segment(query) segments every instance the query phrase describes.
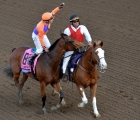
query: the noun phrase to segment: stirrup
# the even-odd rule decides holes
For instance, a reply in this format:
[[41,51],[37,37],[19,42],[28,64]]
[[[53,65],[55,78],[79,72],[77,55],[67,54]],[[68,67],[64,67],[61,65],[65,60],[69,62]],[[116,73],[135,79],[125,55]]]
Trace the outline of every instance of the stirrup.
[[34,60],[37,56],[37,54],[34,54],[30,59],[28,62],[29,65],[32,66],[33,66]]
[[67,82],[68,80],[68,75],[63,75],[62,80],[63,82]]
[[29,60],[28,63],[31,67],[33,65],[33,61],[31,60]]

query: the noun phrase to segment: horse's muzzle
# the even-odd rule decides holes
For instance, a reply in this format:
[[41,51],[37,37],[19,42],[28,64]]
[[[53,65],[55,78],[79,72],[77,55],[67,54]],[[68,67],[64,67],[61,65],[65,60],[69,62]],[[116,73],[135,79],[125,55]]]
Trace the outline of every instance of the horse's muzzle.
[[99,65],[99,70],[101,73],[105,73],[105,72],[107,69],[107,64],[104,65],[102,64]]

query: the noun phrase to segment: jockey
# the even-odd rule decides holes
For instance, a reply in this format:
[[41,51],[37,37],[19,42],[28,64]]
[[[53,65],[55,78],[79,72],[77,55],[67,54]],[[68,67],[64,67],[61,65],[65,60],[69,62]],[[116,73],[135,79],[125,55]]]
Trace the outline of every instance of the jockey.
[[[80,24],[80,20],[78,16],[75,14],[74,14],[70,16],[70,23],[71,25],[67,27],[64,31],[64,34],[66,34],[76,40],[80,42],[84,42],[84,37],[88,43],[88,45],[92,45],[92,39],[87,28],[83,25]],[[63,81],[67,81],[68,77],[68,74],[66,70],[68,64],[68,60],[69,62],[71,55],[75,52],[73,51],[67,51],[66,53],[65,51],[64,57],[62,69],[63,71]],[[71,72],[73,72],[72,70]]]
[[33,63],[33,61],[38,54],[42,53],[43,49],[47,52],[50,50],[48,50],[51,45],[49,40],[46,34],[47,34],[55,17],[55,14],[66,4],[62,3],[61,3],[59,7],[57,7],[51,12],[46,12],[42,15],[42,19],[37,25],[34,29],[32,33],[32,38],[36,47],[36,51],[34,55],[33,55],[29,61],[29,63],[27,64],[32,65]]

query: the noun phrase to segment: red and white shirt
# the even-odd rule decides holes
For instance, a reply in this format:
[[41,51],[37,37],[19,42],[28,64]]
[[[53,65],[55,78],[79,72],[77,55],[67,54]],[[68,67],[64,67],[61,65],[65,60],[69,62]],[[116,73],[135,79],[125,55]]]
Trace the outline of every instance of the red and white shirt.
[[79,25],[78,28],[75,28],[71,25],[69,26],[64,30],[64,34],[66,34],[76,40],[80,42],[83,42],[85,37],[86,41],[87,39],[87,42],[92,42],[92,39],[90,35],[88,30],[87,29],[84,25]]

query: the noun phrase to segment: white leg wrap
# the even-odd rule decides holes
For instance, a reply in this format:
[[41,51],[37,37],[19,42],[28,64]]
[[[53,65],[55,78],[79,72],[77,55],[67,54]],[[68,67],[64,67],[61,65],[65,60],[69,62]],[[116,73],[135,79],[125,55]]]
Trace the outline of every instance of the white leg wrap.
[[93,110],[96,117],[100,116],[100,115],[97,109],[96,101],[96,97],[94,97],[93,100],[92,105],[93,103]]
[[88,99],[86,97],[85,93],[81,87],[80,90],[81,90],[83,95],[82,100],[82,102],[78,104],[78,107],[84,107],[84,105],[88,103]]

